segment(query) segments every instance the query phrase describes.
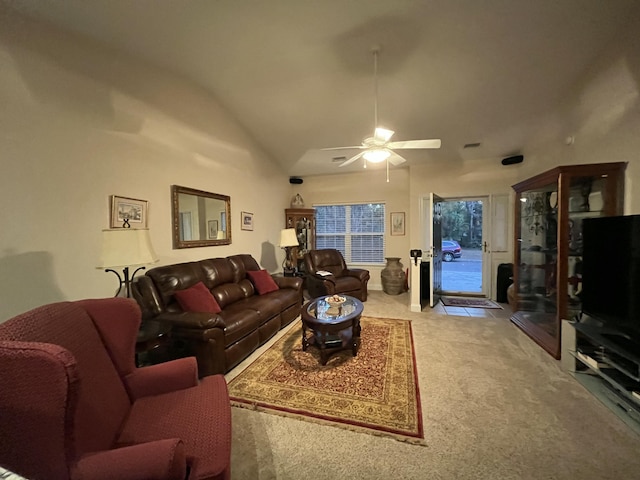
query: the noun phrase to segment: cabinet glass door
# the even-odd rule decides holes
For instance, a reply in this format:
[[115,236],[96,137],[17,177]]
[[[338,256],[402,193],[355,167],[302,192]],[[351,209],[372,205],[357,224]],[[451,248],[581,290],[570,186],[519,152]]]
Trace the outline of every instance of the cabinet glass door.
[[518,276],[518,311],[524,321],[541,330],[541,334],[555,337],[559,334],[556,319],[558,311],[557,298],[557,286],[558,232],[557,226],[558,218],[558,197],[557,184],[554,183],[541,188],[520,192],[520,233],[518,239],[519,253]]
[[315,249],[315,209],[308,209],[301,208],[297,209],[285,209],[285,220],[286,228],[291,228],[295,229],[298,242],[298,246],[292,248],[292,257],[296,260],[298,272],[304,272],[304,255],[310,250]]
[[600,216],[621,215],[623,208],[624,171],[627,164],[619,163],[561,166],[527,179],[513,186],[516,193],[514,284],[517,306],[510,319],[553,356],[560,359],[561,320],[570,320],[581,312],[582,268],[582,223],[585,218]]
[[569,188],[568,211],[566,280],[567,284],[567,305],[566,312],[562,312],[564,318],[571,319],[581,312],[581,302],[580,298],[582,283],[582,255],[583,251],[582,222],[585,218],[597,217],[605,215],[605,204],[604,199],[607,177],[597,176],[572,176],[569,180]]

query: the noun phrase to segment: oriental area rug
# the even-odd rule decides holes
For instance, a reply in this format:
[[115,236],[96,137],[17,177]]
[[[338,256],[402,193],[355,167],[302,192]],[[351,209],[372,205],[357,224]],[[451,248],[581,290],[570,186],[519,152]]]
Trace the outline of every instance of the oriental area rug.
[[500,305],[488,299],[482,298],[449,297],[443,295],[441,298],[442,303],[446,306],[451,306],[466,307],[475,308],[498,309],[503,309]]
[[323,367],[320,363],[318,349],[311,346],[303,353],[301,342],[301,326],[296,325],[228,384],[232,406],[252,409],[384,436],[421,445],[425,444],[412,334],[410,321],[405,320],[362,317],[361,345],[355,358],[349,350],[334,353]]

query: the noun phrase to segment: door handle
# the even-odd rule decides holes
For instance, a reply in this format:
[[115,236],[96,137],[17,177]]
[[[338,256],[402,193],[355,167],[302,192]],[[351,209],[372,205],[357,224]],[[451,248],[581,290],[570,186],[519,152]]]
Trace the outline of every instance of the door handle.
[[486,241],[483,242],[484,253],[488,252],[487,251],[487,246],[488,246]]

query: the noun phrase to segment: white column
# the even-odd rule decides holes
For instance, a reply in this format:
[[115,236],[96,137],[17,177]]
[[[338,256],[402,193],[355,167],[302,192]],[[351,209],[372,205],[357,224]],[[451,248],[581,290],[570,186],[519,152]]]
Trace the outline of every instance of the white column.
[[421,294],[420,271],[421,269],[422,257],[417,257],[417,264],[415,263],[413,258],[410,258],[410,297],[411,301],[410,310],[413,312],[421,312],[422,309],[420,296]]

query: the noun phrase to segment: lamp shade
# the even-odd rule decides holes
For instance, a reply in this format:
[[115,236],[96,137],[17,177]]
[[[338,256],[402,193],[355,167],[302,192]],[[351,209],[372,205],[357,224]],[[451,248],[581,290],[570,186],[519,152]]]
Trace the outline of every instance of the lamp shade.
[[158,258],[153,249],[150,239],[148,229],[143,229],[123,228],[121,229],[109,229],[103,230],[103,241],[101,261],[97,268],[116,267],[123,267],[148,264],[157,262]]
[[288,247],[298,246],[299,244],[296,234],[295,229],[291,228],[289,229],[285,229],[281,230],[280,238],[280,242],[279,246],[283,248]]

